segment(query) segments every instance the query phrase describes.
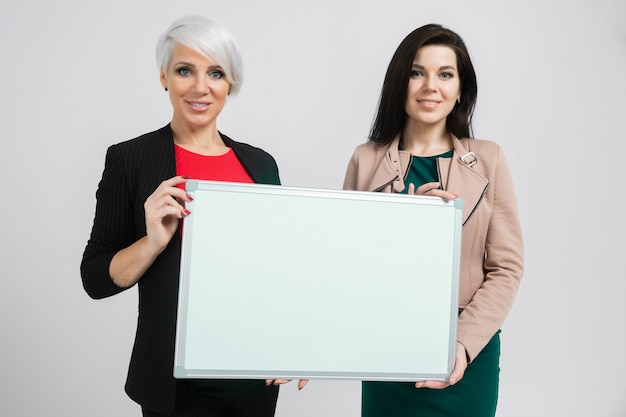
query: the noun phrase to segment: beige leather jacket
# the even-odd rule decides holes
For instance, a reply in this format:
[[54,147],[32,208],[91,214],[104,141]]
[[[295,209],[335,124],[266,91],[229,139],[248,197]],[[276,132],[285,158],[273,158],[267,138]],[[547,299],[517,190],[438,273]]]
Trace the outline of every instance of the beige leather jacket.
[[[466,348],[470,361],[476,357],[501,326],[513,304],[523,272],[523,243],[514,188],[508,165],[500,147],[493,142],[475,139],[460,139],[453,137],[454,154],[451,159],[440,158],[436,161],[443,189],[458,193],[464,202],[460,273],[459,307],[463,309],[458,320],[458,340]],[[399,136],[390,145],[381,147],[370,141],[357,147],[349,163],[344,183],[344,190],[391,192],[401,192],[404,188],[404,179],[411,162],[411,154],[399,149]]]

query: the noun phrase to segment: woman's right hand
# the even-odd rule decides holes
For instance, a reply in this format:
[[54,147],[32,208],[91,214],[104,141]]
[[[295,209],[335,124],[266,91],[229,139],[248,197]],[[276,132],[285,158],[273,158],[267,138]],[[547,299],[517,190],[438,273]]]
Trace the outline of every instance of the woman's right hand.
[[187,181],[186,177],[177,176],[164,181],[156,189],[146,200],[144,204],[146,227],[146,235],[138,240],[128,247],[117,252],[112,259],[109,268],[109,273],[113,281],[119,286],[125,288],[135,284],[165,248],[178,228],[178,221],[191,213],[183,206],[184,202],[192,201],[191,197],[181,188],[177,186]]
[[178,228],[179,220],[191,213],[184,207],[183,203],[192,201],[191,197],[181,188],[177,186],[188,181],[186,177],[177,176],[162,182],[150,196],[146,200],[144,204],[147,238],[149,246],[159,253],[165,248]]
[[453,200],[459,196],[457,193],[446,191],[440,188],[441,184],[438,182],[430,182],[422,185],[416,189],[415,185],[412,183],[409,184],[408,191],[408,195],[419,195],[434,196],[439,197],[447,201]]

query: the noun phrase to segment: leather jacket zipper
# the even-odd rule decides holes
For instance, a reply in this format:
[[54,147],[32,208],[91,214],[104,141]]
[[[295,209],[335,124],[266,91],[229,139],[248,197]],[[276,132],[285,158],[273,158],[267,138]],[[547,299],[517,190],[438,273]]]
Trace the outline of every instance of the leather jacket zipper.
[[[467,223],[482,201],[483,198],[488,188],[489,184],[487,184],[487,185],[483,190],[480,197],[472,210],[469,214],[467,218],[463,223],[462,226],[463,226]],[[441,180],[441,172],[440,168],[439,159],[436,160],[437,171],[438,181],[440,184],[440,189],[444,190],[443,189],[443,183]]]
[[380,186],[373,190],[371,191],[374,192],[378,192],[382,191],[385,187],[389,186],[395,181],[398,179],[398,175],[396,175],[393,179],[386,183]]
[[462,226],[464,226],[471,217],[478,207],[482,200],[489,186],[489,184],[487,184],[483,190],[479,199],[472,210],[469,214],[467,218],[463,223]]

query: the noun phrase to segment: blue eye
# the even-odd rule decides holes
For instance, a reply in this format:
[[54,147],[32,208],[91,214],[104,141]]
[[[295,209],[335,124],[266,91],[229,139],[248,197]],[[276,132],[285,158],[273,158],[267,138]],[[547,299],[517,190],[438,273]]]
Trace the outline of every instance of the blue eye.
[[209,74],[210,77],[215,79],[219,79],[223,78],[225,74],[221,71],[217,70],[213,71],[212,70]]
[[191,70],[189,68],[183,67],[178,69],[177,70],[177,71],[180,75],[187,76],[191,74]]
[[445,79],[453,78],[453,74],[446,72],[445,72],[441,74],[441,77]]

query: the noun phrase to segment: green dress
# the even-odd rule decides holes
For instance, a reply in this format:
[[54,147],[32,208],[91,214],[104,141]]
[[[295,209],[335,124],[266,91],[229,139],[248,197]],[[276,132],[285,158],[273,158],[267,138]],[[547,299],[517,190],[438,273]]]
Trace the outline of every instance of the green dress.
[[[386,382],[366,381],[362,382],[362,417],[491,417],[495,415],[498,395],[500,343],[499,331],[468,367],[463,377],[457,384],[441,390],[424,388],[416,389],[413,382]],[[451,150],[443,154],[430,157],[421,157],[413,156],[411,166],[405,179],[405,193],[407,193],[409,184],[413,183],[416,188],[425,183],[439,181],[436,163],[436,158],[450,158],[454,154]]]
[[425,183],[430,182],[439,182],[436,162],[437,158],[451,158],[453,154],[453,150],[451,150],[442,154],[428,157],[421,157],[412,155],[412,162],[404,181],[405,185],[404,194],[408,193],[408,187],[410,183],[414,184],[416,188]]

